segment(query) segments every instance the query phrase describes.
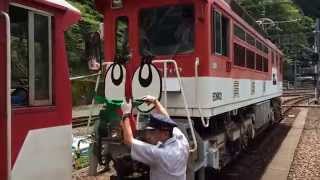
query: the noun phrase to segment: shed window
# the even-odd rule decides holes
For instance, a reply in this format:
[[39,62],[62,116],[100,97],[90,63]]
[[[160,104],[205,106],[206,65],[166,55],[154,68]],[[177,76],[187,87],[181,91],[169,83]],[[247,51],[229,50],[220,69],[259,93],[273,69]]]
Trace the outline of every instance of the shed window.
[[214,39],[215,40],[211,41],[215,43],[211,45],[214,49],[213,52],[214,52],[221,55],[228,56],[229,36],[229,19],[220,13],[216,11],[214,11],[214,19],[213,17],[214,23],[214,28],[212,28],[214,32],[211,34],[214,34]]
[[246,57],[245,48],[235,43],[234,46],[234,65],[245,67],[245,59]]
[[11,29],[12,67],[12,87],[11,85],[12,93],[11,100],[13,106],[29,106],[52,105],[52,71],[51,26],[51,15],[46,15],[42,12],[40,13],[30,10],[14,6],[11,6],[9,11],[11,20]]
[[252,51],[248,49],[246,51],[246,67],[251,69],[255,69],[255,53]]
[[261,55],[256,54],[256,70],[263,71],[263,59]]

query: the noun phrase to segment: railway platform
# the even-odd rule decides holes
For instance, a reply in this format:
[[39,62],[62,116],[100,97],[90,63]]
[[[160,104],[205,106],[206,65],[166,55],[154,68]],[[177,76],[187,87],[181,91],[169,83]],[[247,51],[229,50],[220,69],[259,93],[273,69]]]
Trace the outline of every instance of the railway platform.
[[273,179],[282,180],[286,180],[288,176],[290,170],[291,164],[294,158],[296,148],[299,142],[300,137],[303,131],[303,130],[308,113],[309,110],[306,108],[302,108],[304,109],[301,109],[290,130],[280,147],[265,171],[261,179],[264,180],[269,180]]

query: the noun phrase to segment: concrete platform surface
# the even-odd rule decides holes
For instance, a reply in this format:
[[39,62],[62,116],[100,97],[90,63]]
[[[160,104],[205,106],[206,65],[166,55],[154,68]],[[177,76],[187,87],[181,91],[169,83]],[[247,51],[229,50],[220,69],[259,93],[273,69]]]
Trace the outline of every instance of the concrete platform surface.
[[294,156],[295,150],[298,144],[304,127],[308,112],[308,109],[304,108],[299,113],[296,119],[295,120],[293,125],[286,137],[282,143],[279,149],[266,169],[261,179],[264,180],[287,180],[287,179]]

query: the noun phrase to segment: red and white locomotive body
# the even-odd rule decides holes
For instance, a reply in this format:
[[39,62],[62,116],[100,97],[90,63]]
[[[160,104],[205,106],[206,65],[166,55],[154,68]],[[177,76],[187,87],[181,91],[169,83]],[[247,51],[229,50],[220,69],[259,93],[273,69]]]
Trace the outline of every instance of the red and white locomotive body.
[[[124,19],[128,27],[126,33],[128,40],[127,49],[131,56],[126,67],[131,75],[140,64],[145,51],[154,51],[150,54],[155,56],[154,60],[164,60],[173,59],[177,63],[191,116],[196,117],[204,116],[209,117],[244,107],[280,96],[282,92],[282,77],[281,64],[283,55],[278,48],[234,12],[231,5],[222,0],[206,1],[183,0],[177,1],[173,0],[153,1],[123,1],[122,8],[112,8],[112,1],[96,0],[97,6],[101,13],[105,15],[104,37],[105,41],[105,56],[108,61],[117,57],[117,23]],[[164,73],[164,66],[158,65],[160,72],[168,77],[163,80],[163,92],[167,91],[167,98],[162,96],[172,116],[185,116],[184,103],[179,82],[176,77],[175,67],[169,64]],[[183,24],[181,19],[176,18],[181,12],[189,25]],[[175,45],[180,46],[177,50],[173,50]],[[181,27],[169,27],[175,24]],[[186,37],[177,37],[179,33]],[[170,42],[174,37],[177,42]],[[160,18],[167,13],[167,17]],[[199,107],[203,112],[199,114]],[[185,40],[185,44],[180,42]],[[148,45],[153,48],[148,49]],[[152,45],[148,44],[145,39]]]
[[78,21],[81,13],[64,0],[45,0],[41,1],[31,0],[0,0],[0,7],[0,78],[0,133],[0,160],[0,180],[19,180],[52,179],[71,179],[72,165],[71,150],[72,136],[71,113],[72,109],[71,98],[71,86],[69,80],[68,66],[65,46],[64,33],[67,28]]
[[[159,1],[147,0],[95,0],[98,9],[104,16],[104,45],[105,58],[108,62],[114,60],[123,66],[122,70],[112,70],[111,75],[106,75],[106,97],[114,97],[123,99],[131,96],[136,99],[148,94],[157,94],[154,90],[160,89],[163,103],[167,108],[171,116],[178,122],[179,126],[186,134],[190,140],[191,150],[190,159],[187,173],[188,179],[194,179],[196,171],[200,173],[199,177],[203,177],[205,167],[220,169],[233,159],[240,152],[247,147],[258,131],[281,118],[280,97],[282,93],[282,52],[264,36],[262,30],[254,23],[249,23],[251,19],[240,6],[231,0],[163,0]],[[157,66],[162,78],[162,87],[158,80],[152,81],[155,73],[152,69],[144,64],[152,59],[151,63]],[[122,78],[126,76],[124,84],[120,85],[112,84],[115,78]],[[149,81],[150,87],[145,86],[144,80]],[[109,90],[115,85],[114,91]],[[154,89],[152,83],[156,84]]]

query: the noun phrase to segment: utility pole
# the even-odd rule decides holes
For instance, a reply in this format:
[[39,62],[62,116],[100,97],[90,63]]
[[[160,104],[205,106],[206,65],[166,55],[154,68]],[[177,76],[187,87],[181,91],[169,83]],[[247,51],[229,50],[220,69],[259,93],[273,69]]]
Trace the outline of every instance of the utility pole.
[[315,35],[315,52],[319,55],[318,57],[318,61],[316,63],[316,82],[315,93],[316,103],[319,104],[319,100],[320,84],[320,66],[320,35],[320,18],[317,18],[316,22]]

